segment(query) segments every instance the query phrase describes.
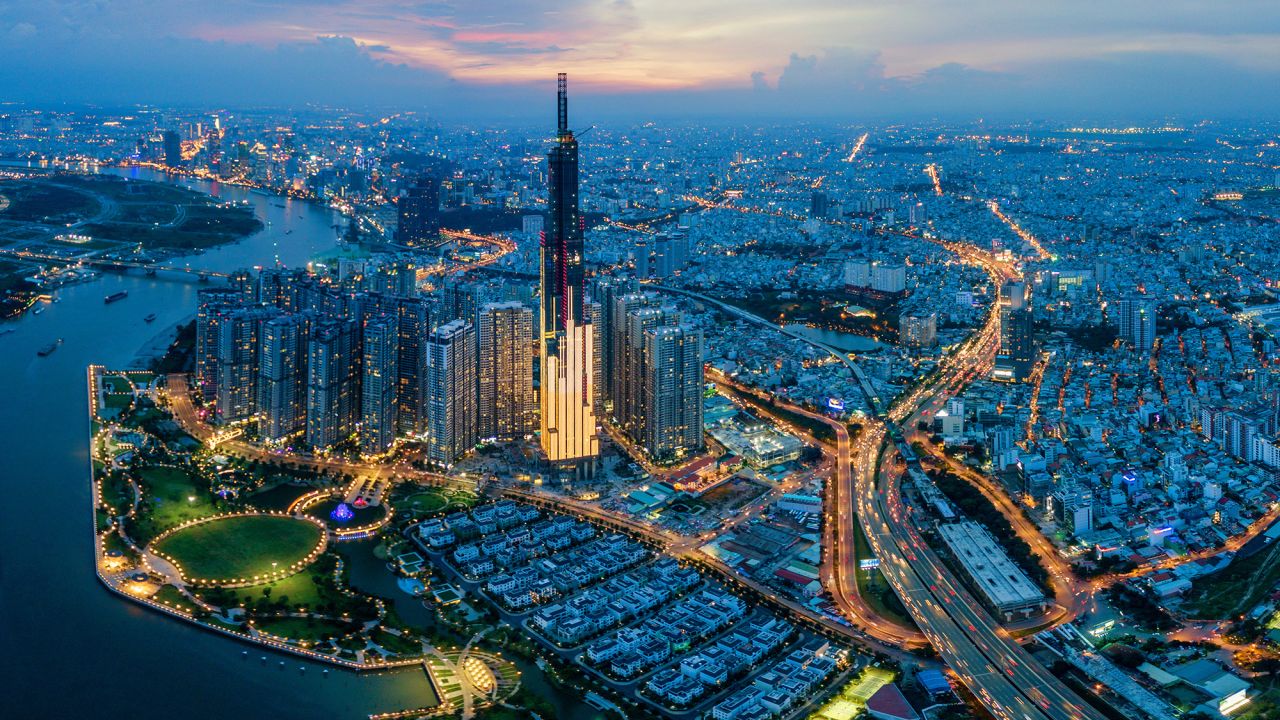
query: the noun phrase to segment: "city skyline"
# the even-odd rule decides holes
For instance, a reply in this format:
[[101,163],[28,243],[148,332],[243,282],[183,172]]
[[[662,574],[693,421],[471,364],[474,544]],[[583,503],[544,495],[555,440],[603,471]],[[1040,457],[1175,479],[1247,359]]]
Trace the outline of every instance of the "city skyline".
[[1276,720],[1280,709],[1280,93],[1280,5],[1246,0],[1221,9],[1188,0],[1101,2],[533,0],[55,0],[0,7],[0,366],[13,381],[0,411],[7,497],[21,499],[0,526],[0,650],[12,658],[10,708],[21,717],[278,717],[620,720]]
[[[678,4],[665,2],[405,3],[394,0],[217,4],[136,0],[129,3],[85,6],[67,1],[0,9],[0,85],[9,88],[8,101],[65,104],[216,104],[237,107],[319,104],[414,109],[449,120],[534,121],[536,101],[552,72],[569,71],[577,77],[582,107],[601,120],[643,120],[652,117],[723,117],[742,112],[772,118],[995,117],[1160,117],[1166,115],[1228,117],[1280,109],[1274,94],[1254,91],[1280,81],[1280,9],[1263,2],[1236,3],[1230,13],[1209,13],[1197,2],[1135,2],[1092,12],[1073,3],[848,3],[820,0],[799,3]],[[121,54],[138,17],[146,17],[152,36]]]

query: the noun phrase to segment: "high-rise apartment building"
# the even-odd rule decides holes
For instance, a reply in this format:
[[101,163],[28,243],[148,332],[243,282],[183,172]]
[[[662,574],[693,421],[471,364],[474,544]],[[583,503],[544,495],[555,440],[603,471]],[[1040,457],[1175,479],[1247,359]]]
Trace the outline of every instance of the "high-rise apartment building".
[[278,313],[274,308],[241,308],[231,312],[223,318],[218,331],[215,407],[215,422],[228,423],[250,419],[257,413],[260,336],[263,325]]
[[903,346],[914,348],[929,348],[937,344],[937,313],[927,313],[929,314],[904,316],[900,319],[899,328],[900,341]]
[[196,323],[195,360],[195,375],[196,383],[206,403],[213,404],[216,400],[218,381],[218,351],[223,326],[228,316],[241,307],[242,297],[235,289],[221,287],[219,288],[203,288],[198,291],[198,299]]
[[371,320],[364,324],[362,338],[360,447],[364,455],[382,455],[392,448],[396,436],[398,369],[399,350],[398,346],[399,328],[398,318],[392,315],[385,315]]
[[460,319],[441,325],[430,335],[427,344],[427,455],[431,461],[446,466],[451,465],[463,454],[475,446],[477,440],[476,409],[477,388],[476,345],[474,326],[470,323]]
[[[645,405],[644,394],[647,372],[645,349],[645,334],[658,327],[677,325],[680,319],[679,313],[671,306],[659,307],[644,304],[627,313],[615,331],[621,336],[619,361],[615,365],[615,370],[618,374],[617,391],[614,401],[614,417],[619,428],[636,442],[643,442]],[[616,302],[624,304],[629,296]]]
[[702,398],[703,372],[702,332],[690,326],[654,326],[644,333],[644,374],[640,436],[649,455],[658,460],[679,459],[703,448]]
[[999,299],[1000,343],[993,369],[992,378],[999,380],[1021,382],[1029,377],[1035,361],[1034,327],[1027,283],[1010,281],[1001,286]]
[[316,325],[308,342],[306,443],[318,450],[328,450],[353,435],[359,408],[358,396],[359,334],[358,326],[354,321],[340,320],[321,320]]
[[537,428],[537,406],[533,383],[533,324],[532,309],[518,302],[490,303],[479,312],[477,373],[478,379],[478,434],[480,438],[516,439],[534,433]]
[[258,378],[258,395],[259,435],[266,443],[281,443],[304,430],[306,418],[307,342],[309,330],[309,320],[305,315],[291,314],[272,318],[262,326]]
[[430,313],[426,301],[419,297],[399,297],[397,301],[396,308],[398,323],[398,352],[396,401],[397,405],[396,421],[398,432],[403,435],[420,435],[426,432],[426,375],[427,361],[426,344],[430,331]]
[[[626,292],[615,296],[607,309],[609,333],[608,340],[609,349],[605,361],[608,396],[612,410],[612,418],[620,427],[626,412],[623,408],[628,407],[631,396],[629,383],[634,379],[628,369],[632,363],[628,355],[629,337],[627,333],[628,316],[639,309],[659,306],[660,300],[656,294],[651,292]],[[629,341],[634,345],[642,341],[634,338]]]
[[180,167],[183,163],[181,140],[179,133],[171,129],[163,131],[162,138],[164,161],[165,165],[172,168]]
[[440,179],[433,175],[423,175],[398,201],[398,223],[396,233],[396,242],[411,247],[433,247],[441,244],[440,226]]
[[1119,336],[1134,347],[1140,353],[1149,353],[1154,346],[1156,335],[1156,304],[1154,298],[1141,295],[1132,295],[1115,302],[1115,317],[1119,330]]

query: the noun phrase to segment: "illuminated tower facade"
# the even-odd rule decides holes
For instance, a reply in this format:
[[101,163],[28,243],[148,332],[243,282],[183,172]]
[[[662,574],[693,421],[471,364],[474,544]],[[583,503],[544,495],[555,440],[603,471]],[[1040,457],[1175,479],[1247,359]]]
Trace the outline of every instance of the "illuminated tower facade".
[[557,113],[558,123],[556,144],[548,154],[548,196],[549,218],[541,240],[540,387],[540,439],[548,460],[554,464],[575,467],[580,475],[589,475],[593,470],[599,451],[594,403],[596,389],[594,328],[584,310],[584,222],[579,205],[579,161],[578,142],[568,126],[566,76],[562,72],[558,77]]

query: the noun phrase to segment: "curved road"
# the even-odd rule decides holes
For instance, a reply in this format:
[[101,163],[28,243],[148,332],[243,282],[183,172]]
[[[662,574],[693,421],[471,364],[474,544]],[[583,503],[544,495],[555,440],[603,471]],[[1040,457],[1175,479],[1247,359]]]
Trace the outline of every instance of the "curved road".
[[[915,458],[897,427],[926,405],[972,379],[986,361],[998,335],[998,315],[993,312],[984,326],[943,362],[929,380],[898,399],[887,412],[859,369],[843,352],[801,336],[714,298],[682,289],[664,288],[709,302],[738,317],[779,330],[824,349],[845,363],[857,378],[873,411],[886,417],[883,425],[872,424],[856,445],[857,471],[852,470],[854,452],[847,443],[838,449],[837,468],[850,468],[848,474],[838,472],[832,485],[841,486],[836,497],[854,499],[856,517],[881,564],[881,570],[928,639],[969,688],[995,716],[1003,720],[1078,720],[1101,720],[1103,716],[1076,696],[1017,644],[949,573],[920,537],[893,481],[879,483],[882,455],[888,435],[904,457]],[[965,261],[983,267],[997,284],[1017,275],[1016,270],[973,246],[946,244]],[[837,526],[836,544],[850,547],[853,535],[841,535]],[[844,591],[846,582],[837,581],[833,590]],[[846,506],[837,510],[852,523]],[[833,578],[843,563],[832,563]]]

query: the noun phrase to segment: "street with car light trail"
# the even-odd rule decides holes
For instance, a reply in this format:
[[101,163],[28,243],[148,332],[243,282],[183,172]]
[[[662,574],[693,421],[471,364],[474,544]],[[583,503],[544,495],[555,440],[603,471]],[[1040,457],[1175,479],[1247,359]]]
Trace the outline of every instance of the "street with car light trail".
[[[870,422],[855,446],[843,424],[828,420],[837,432],[836,464],[826,509],[828,524],[835,524],[833,548],[853,548],[853,522],[860,523],[884,575],[926,637],[974,695],[997,717],[1010,720],[1017,718],[1098,718],[1102,717],[1033,658],[955,581],[925,544],[903,507],[896,481],[882,481],[882,461],[890,429],[894,431],[897,452],[912,453],[896,428],[920,415],[925,408],[958,390],[992,361],[998,342],[999,317],[994,310],[983,327],[953,352],[929,378],[896,401],[884,414],[884,423]],[[771,327],[828,351],[847,365],[858,381],[873,412],[881,414],[882,403],[855,363],[843,352],[709,296],[683,291],[746,321]],[[829,587],[838,604],[856,618],[856,566],[850,553],[827,553]],[[982,267],[997,285],[1019,275],[1015,266],[968,244],[943,243],[964,261]]]

